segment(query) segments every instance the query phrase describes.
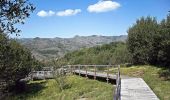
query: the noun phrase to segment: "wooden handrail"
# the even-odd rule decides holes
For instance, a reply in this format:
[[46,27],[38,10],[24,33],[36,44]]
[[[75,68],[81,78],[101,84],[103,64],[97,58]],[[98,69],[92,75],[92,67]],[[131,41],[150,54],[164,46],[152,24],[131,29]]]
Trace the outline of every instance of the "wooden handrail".
[[109,66],[107,67],[115,66],[119,66],[117,65],[66,65],[69,66],[73,66],[78,67],[79,66],[86,67],[84,66],[91,67],[96,67],[94,66],[99,67],[107,66],[105,67]]

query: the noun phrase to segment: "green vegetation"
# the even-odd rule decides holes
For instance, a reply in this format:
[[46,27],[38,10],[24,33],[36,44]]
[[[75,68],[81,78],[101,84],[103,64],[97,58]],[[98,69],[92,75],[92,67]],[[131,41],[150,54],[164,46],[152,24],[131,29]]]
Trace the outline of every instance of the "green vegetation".
[[97,36],[91,35],[93,36],[80,36],[76,37],[76,36],[72,38],[57,38],[59,37],[53,38],[27,38],[19,39],[18,41],[23,45],[30,49],[35,57],[37,59],[42,61],[43,60],[48,61],[53,59],[62,57],[67,53],[84,48],[95,47],[93,46],[101,45],[112,42],[117,41],[124,41],[128,38],[127,37],[126,35],[116,36]]
[[[161,100],[169,100],[170,98],[170,71],[169,67],[170,59],[170,27],[169,29],[170,23],[170,15],[168,15],[166,19],[162,20],[159,24],[158,22],[155,18],[151,17],[144,18],[144,17],[136,21],[136,22],[128,31],[128,39],[127,43],[117,42],[95,47],[82,49],[81,50],[72,52],[67,54],[62,58],[58,59],[56,62],[52,62],[59,66],[63,65],[72,64],[119,64],[130,63],[138,65],[141,64],[141,66],[123,67],[121,69],[121,74],[122,74],[134,77],[139,77],[143,78],[146,82]],[[160,67],[150,66],[152,65],[160,66],[166,66],[164,67]]]
[[126,43],[120,42],[112,42],[114,43],[107,44],[100,46],[98,46],[90,48],[80,49],[82,50],[72,52],[67,54],[62,58],[57,60],[58,61],[54,64],[56,64],[60,66],[60,65],[73,64],[118,64],[130,62],[130,56],[126,48]]
[[157,23],[159,22],[154,18],[152,17],[148,17],[146,18],[142,17],[141,19],[137,20],[135,24],[128,30],[128,38],[127,45],[128,49],[131,54],[133,63],[136,64],[151,64],[156,65],[169,66],[170,60],[170,21],[170,15],[168,15],[167,18],[162,20],[161,23]]
[[9,39],[5,34],[1,34],[0,32],[0,65],[0,71],[1,69],[0,76],[0,81],[3,81],[7,84],[4,84],[4,86],[0,86],[0,91],[6,89],[6,93],[7,92],[14,88],[8,88],[15,85],[17,85],[20,80],[20,79],[25,78],[32,69],[35,69],[40,68],[39,64],[40,64],[33,56],[32,58],[31,52],[27,49],[23,47],[13,39]]
[[[168,15],[166,19],[164,19],[159,23],[155,18],[151,17],[142,18],[136,21],[136,22],[128,31],[128,38],[127,43],[121,42],[116,42],[95,47],[91,48],[87,48],[72,52],[67,54],[61,58],[51,62],[53,64],[57,67],[61,67],[62,65],[73,64],[122,64],[126,63],[141,64],[146,64],[166,66],[167,67],[157,67],[145,65],[146,66],[139,66],[125,67],[121,68],[121,74],[136,77],[142,77],[157,95],[160,99],[165,100],[170,100],[170,66],[169,68],[170,60],[170,15]],[[14,26],[19,23],[23,24],[25,20],[35,8],[26,0],[1,0],[0,3],[1,10],[0,15],[0,68],[1,71],[0,76],[0,83],[5,83],[0,88],[0,92],[5,90],[8,92],[11,90],[22,88],[23,85],[19,84],[20,83],[20,79],[25,78],[32,69],[37,70],[41,69],[42,64],[33,57],[32,56],[29,50],[23,47],[13,39],[8,38],[8,33],[14,33],[16,34],[21,31]],[[6,98],[8,100],[18,100],[22,99],[31,100],[72,100],[78,99],[99,100],[112,100],[113,96],[113,85],[105,83],[94,80],[87,79],[76,76],[60,76],[55,79],[51,80],[35,81],[31,81],[26,84],[25,91],[18,94],[18,91],[11,96]],[[49,52],[52,55],[59,51],[64,51],[64,53],[70,50],[63,50],[63,48],[68,47],[61,44],[59,44],[59,50],[50,49],[40,50],[39,52],[47,56]],[[82,44],[77,47],[83,47]],[[39,41],[39,38],[34,39]],[[12,85],[15,88],[11,88]]]
[[[30,51],[23,47],[13,39],[11,39],[7,36],[14,33],[14,34],[18,35],[18,31],[19,33],[20,31],[16,26],[16,24],[24,24],[26,18],[30,16],[30,13],[36,8],[27,0],[0,0],[0,72],[0,92],[4,91],[4,89],[6,90],[5,92],[9,92],[9,91],[14,89],[15,88],[20,88],[16,86],[18,86],[20,79],[25,78],[26,74],[27,76],[35,64],[36,67],[38,63],[37,62],[31,55]],[[16,87],[13,88],[13,85],[14,86]]]
[[170,70],[168,69],[163,68],[159,67],[152,66],[146,65],[142,66],[138,66],[126,67],[122,67],[121,70],[121,74],[123,75],[127,75],[133,77],[140,77],[144,79],[145,81],[150,87],[158,97],[162,100],[170,100],[170,94],[169,96],[170,92]]
[[58,87],[59,87],[60,91],[64,91],[62,90],[66,89],[70,87],[70,84],[68,82],[67,77],[63,69],[59,69],[61,70],[56,70],[55,74],[55,78],[54,78]]
[[95,80],[91,80],[77,76],[73,76],[67,76],[67,81],[70,85],[70,87],[66,88],[62,91],[60,91],[60,89],[58,85],[55,80],[50,80],[36,81],[32,81],[27,84],[27,91],[23,93],[19,94],[15,94],[12,96],[5,99],[14,100],[23,100],[21,99],[28,100],[74,100],[81,99],[96,100],[112,100],[113,96],[113,85],[102,82],[97,81]]

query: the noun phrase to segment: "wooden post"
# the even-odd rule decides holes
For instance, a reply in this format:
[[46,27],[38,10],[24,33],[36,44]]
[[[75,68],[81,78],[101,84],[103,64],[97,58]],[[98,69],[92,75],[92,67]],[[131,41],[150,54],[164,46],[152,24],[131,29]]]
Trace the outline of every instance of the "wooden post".
[[94,80],[96,80],[96,66],[94,66]]
[[86,74],[86,79],[87,77],[87,66],[85,66]]
[[45,80],[46,79],[45,76],[45,71],[43,71],[43,79]]
[[68,68],[69,66],[69,71],[72,75],[73,73],[72,72],[72,68],[69,64]]
[[72,73],[73,74],[74,74],[74,70],[73,66],[70,65]]
[[78,66],[79,68],[79,77],[80,75],[80,65]]
[[119,78],[120,76],[120,65],[118,65],[118,66]]
[[109,69],[107,65],[107,80],[106,78],[107,82],[108,84],[109,82]]
[[72,75],[73,73],[74,75],[74,70],[72,66],[70,65]]
[[118,71],[119,83],[119,89],[118,94],[119,92],[118,96],[119,95],[118,99],[120,100],[121,98],[120,99],[121,91],[121,82],[120,69],[120,65],[118,65]]
[[113,100],[118,100],[118,74],[117,72],[116,79],[116,84],[115,95],[115,99]]
[[77,67],[78,66],[74,66],[74,75],[76,73]]
[[71,66],[73,74],[76,74],[74,73],[75,71],[74,66]]
[[75,69],[73,68],[75,67],[71,66],[73,73],[74,74]]

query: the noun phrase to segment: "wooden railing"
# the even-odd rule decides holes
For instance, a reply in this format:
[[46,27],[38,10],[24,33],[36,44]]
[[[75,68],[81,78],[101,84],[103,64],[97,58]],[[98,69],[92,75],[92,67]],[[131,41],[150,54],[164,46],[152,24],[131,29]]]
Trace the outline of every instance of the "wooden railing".
[[120,71],[120,64],[118,67],[118,71],[116,81],[116,87],[114,96],[114,100],[121,100],[121,84]]
[[[68,68],[72,71],[70,72],[74,74],[75,72],[75,70],[79,70],[79,76],[81,74],[80,71],[81,70],[83,70],[80,68],[84,68],[82,69],[86,72],[85,76],[87,77],[88,76],[87,71],[88,73],[88,69],[90,66],[92,70],[93,68],[92,72],[94,72],[94,79],[96,79],[96,76],[97,72],[101,71],[106,73],[107,74],[106,81],[107,79],[107,83],[109,83],[109,74],[111,73],[109,69],[110,68],[114,66],[114,67],[118,65],[68,65],[67,64]],[[97,70],[100,68],[104,68],[104,70]]]
[[113,91],[114,95],[113,93],[113,99],[116,100],[121,100],[120,95],[121,89],[121,85],[120,70],[120,65],[67,65],[67,68],[69,68],[71,72],[71,73],[75,74],[75,70],[79,70],[79,76],[81,73],[80,74],[81,67],[85,68],[82,70],[86,71],[85,77],[86,76],[87,78],[87,72],[88,68],[86,67],[91,67],[95,70],[93,70],[94,74],[94,79],[96,79],[97,68],[101,67],[105,67],[106,68],[105,71],[107,75],[106,79],[108,84],[109,82],[109,76],[110,72],[109,74],[109,68],[114,66],[115,67],[116,66],[117,67],[116,80],[116,87],[114,91],[113,89],[114,93]]

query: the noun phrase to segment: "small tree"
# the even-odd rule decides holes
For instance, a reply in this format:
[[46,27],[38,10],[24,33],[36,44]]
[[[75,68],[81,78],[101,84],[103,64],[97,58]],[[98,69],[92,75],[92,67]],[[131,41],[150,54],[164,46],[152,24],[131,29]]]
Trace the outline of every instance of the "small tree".
[[10,40],[7,35],[10,33],[16,33],[17,36],[19,31],[20,33],[20,30],[16,28],[15,24],[24,24],[26,18],[30,16],[30,12],[32,12],[35,8],[32,4],[27,1],[29,0],[0,0],[0,71],[1,69],[0,76],[0,80],[5,80],[7,84],[7,86],[15,85],[20,79],[25,77],[31,70],[33,60],[31,54],[28,50],[24,48],[18,43],[14,40]]
[[70,86],[68,83],[66,74],[65,73],[63,68],[62,68],[55,70],[55,71],[54,75],[55,73],[55,78],[56,82],[59,87],[60,91],[64,91],[62,90],[69,88]]
[[55,84],[59,87],[60,91],[64,91],[63,90],[68,88],[70,85],[68,83],[66,74],[64,70],[64,68],[60,67],[66,64],[66,61],[63,59],[58,59],[56,60],[52,60],[51,62],[54,67],[54,71],[53,75],[54,73],[54,78],[57,84]]
[[6,82],[7,87],[9,87],[17,84],[18,82],[19,84],[20,79],[25,78],[31,70],[34,65],[34,63],[32,63],[36,60],[31,56],[31,52],[27,49],[22,46],[14,40],[8,39],[5,34],[0,34],[0,66],[0,80],[2,80]]

